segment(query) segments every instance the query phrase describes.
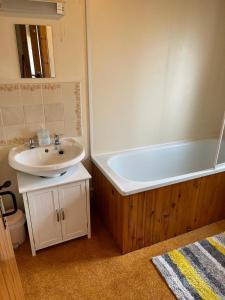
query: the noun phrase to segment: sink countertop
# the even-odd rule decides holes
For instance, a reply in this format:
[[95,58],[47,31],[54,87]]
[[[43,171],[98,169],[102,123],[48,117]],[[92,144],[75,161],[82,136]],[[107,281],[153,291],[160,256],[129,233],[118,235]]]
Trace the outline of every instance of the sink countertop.
[[17,172],[17,176],[19,191],[20,193],[24,193],[33,191],[47,188],[79,181],[91,179],[91,176],[85,168],[82,163],[80,163],[75,166],[70,168],[65,175],[53,178],[44,178],[27,174],[21,172]]

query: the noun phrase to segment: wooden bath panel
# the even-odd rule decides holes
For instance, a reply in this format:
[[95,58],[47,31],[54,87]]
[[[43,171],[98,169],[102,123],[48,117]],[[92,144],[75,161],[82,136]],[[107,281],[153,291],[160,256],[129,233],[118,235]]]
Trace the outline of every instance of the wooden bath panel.
[[123,254],[151,245],[212,223],[221,220],[225,218],[225,173],[220,173],[156,189],[127,196],[120,195],[117,191],[97,167],[93,163],[94,202],[101,218],[112,235],[116,243]]

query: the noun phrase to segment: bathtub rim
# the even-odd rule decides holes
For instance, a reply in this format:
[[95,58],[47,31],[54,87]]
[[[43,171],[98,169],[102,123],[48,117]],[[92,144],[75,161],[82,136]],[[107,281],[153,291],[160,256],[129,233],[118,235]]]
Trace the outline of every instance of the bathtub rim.
[[[103,154],[91,155],[91,160],[100,170],[122,196],[127,196],[139,193],[146,191],[155,189],[170,185],[211,175],[225,171],[225,163],[219,164],[214,167],[207,169],[202,170],[162,179],[151,181],[136,181],[130,180],[119,175],[115,173],[108,163],[110,158],[129,153],[134,152],[152,149],[173,147],[176,146],[181,146],[186,144],[190,144],[201,140],[196,140],[194,141],[187,141],[159,144],[142,147],[121,151]],[[213,140],[211,139],[201,139],[204,140]]]

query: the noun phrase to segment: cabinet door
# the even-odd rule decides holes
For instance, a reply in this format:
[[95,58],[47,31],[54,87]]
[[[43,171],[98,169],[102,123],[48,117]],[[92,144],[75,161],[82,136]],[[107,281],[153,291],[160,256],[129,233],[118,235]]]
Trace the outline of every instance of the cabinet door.
[[87,212],[86,195],[85,182],[79,182],[77,183],[69,184],[58,188],[59,192],[59,201],[61,214],[61,218],[62,230],[63,240],[69,240],[81,236],[86,235],[88,226],[87,223]]
[[24,296],[21,282],[13,249],[9,231],[5,221],[1,213],[1,206],[0,209],[0,299],[9,300],[13,299],[20,300],[24,299]]
[[32,226],[34,238],[35,248],[40,249],[45,247],[50,246],[59,242],[62,241],[62,236],[59,212],[58,194],[57,189],[48,189],[40,191],[28,193],[28,198],[29,208]]

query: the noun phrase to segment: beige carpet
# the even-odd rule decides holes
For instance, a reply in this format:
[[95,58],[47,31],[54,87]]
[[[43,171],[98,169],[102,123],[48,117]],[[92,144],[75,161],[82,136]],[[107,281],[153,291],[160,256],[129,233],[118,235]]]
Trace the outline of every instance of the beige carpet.
[[150,247],[145,248],[123,256],[121,256],[118,250],[107,232],[99,221],[96,219],[92,222],[93,230],[93,236],[91,240],[84,238],[46,249],[38,252],[37,257],[32,257],[28,241],[16,251],[16,255],[27,300],[36,299],[40,300],[49,299],[80,299],[89,300],[96,299],[100,300],[115,299],[150,299],[154,300],[163,299],[174,299],[174,297],[161,277],[153,265],[149,260],[153,256],[161,254],[167,251],[221,232],[225,230],[225,220],[169,240]]

